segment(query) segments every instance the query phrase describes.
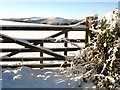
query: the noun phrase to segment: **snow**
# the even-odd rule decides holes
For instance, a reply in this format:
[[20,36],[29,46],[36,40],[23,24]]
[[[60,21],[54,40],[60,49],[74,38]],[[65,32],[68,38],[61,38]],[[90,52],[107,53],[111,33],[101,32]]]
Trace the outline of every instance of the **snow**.
[[[23,67],[19,67],[15,69],[13,69],[9,68],[5,69],[2,70],[2,78],[0,80],[2,80],[2,88],[73,88],[77,87],[77,85],[81,82],[79,81],[80,77],[81,76],[75,76],[75,74],[71,75],[73,74],[66,73],[66,72],[63,68],[59,69],[61,68],[53,69],[32,69],[28,67],[22,66]],[[88,83],[84,84],[82,88],[92,87],[93,85],[91,83]],[[78,78],[75,78],[76,77]]]
[[82,21],[77,23],[73,25],[68,25],[71,26],[82,26],[84,25],[80,25],[86,21],[84,20]]
[[[41,26],[49,26],[47,23],[47,25],[45,24],[41,24],[29,23],[24,23],[20,22],[8,21],[0,20],[0,25],[28,25]],[[53,25],[49,25],[51,26]]]
[[[110,21],[114,18],[114,19],[118,17],[116,14],[116,13],[118,13],[118,9],[114,9],[114,10],[109,12],[105,15],[105,18]],[[115,12],[113,13],[113,11]],[[114,14],[115,13],[115,14]]]
[[[30,23],[39,23],[39,24],[47,23],[47,24],[60,24],[60,23],[71,23],[71,22],[78,22],[79,20],[75,20],[75,19],[64,19],[64,18],[60,18],[60,17],[30,17],[30,18],[8,18],[8,19],[4,19],[4,20],[8,20],[8,21],[26,21],[26,22],[30,22]],[[80,21],[82,21],[80,20]]]

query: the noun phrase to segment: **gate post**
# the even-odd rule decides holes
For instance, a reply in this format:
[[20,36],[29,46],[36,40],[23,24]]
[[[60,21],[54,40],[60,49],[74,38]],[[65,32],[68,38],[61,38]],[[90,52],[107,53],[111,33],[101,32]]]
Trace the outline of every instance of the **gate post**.
[[87,44],[89,44],[92,38],[92,32],[91,34],[92,30],[91,32],[92,28],[95,28],[97,26],[97,22],[98,16],[97,14],[92,14],[94,15],[91,15],[87,17],[86,18],[86,24],[88,28],[86,31],[86,37],[85,44],[89,43]]

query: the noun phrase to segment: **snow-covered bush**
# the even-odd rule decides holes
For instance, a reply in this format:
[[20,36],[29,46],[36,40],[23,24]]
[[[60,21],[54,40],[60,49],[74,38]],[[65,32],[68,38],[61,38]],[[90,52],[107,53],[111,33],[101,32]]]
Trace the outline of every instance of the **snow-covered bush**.
[[94,30],[93,28],[92,33],[96,34],[94,36],[94,37],[89,46],[87,46],[83,51],[82,49],[81,55],[74,58],[72,66],[74,67],[71,69],[75,69],[78,72],[80,72],[82,67],[82,70],[84,70],[83,74],[83,78],[82,78],[84,82],[89,82],[89,81],[93,82],[96,86],[96,88],[103,88],[107,89],[114,88],[120,88],[120,52],[118,49],[118,39],[120,36],[120,30],[119,23],[118,25],[120,18],[117,16],[120,16],[120,13],[118,13],[118,9],[116,9],[114,10],[102,19],[100,20],[96,28],[98,29]]

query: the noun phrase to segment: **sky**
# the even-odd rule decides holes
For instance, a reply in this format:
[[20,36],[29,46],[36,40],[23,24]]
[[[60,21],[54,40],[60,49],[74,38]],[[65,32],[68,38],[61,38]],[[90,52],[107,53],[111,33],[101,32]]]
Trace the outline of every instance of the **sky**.
[[89,15],[97,13],[95,14],[97,14],[101,17],[112,10],[116,8],[118,8],[118,2],[115,1],[111,2],[113,1],[107,2],[76,2],[78,1],[74,2],[39,2],[31,1],[27,2],[29,1],[24,2],[26,1],[21,2],[19,1],[20,2],[15,1],[9,2],[5,1],[7,2],[1,2],[0,5],[0,9],[1,15],[0,13],[0,18],[16,18],[33,17],[60,17],[64,18],[79,19],[84,18]]

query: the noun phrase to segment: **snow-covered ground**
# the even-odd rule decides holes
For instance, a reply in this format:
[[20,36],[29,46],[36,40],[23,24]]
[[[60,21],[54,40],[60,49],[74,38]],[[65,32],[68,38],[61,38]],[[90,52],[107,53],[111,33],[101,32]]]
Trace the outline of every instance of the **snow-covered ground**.
[[[22,66],[24,67],[15,68],[17,69],[13,69],[7,68],[9,69],[3,69],[2,72],[2,78],[0,78],[1,81],[2,79],[2,88],[78,88],[78,86],[80,82],[80,77],[81,79],[80,73],[79,75],[67,73],[67,70],[61,69],[60,68],[54,69],[33,69],[26,67]],[[93,84],[91,83],[86,83],[80,88],[88,88],[93,87]]]
[[72,19],[68,19],[57,17],[32,17],[28,18],[9,18],[4,20],[13,21],[18,21],[19,22],[20,21],[32,23],[36,23],[43,24],[41,23],[52,24],[57,24],[66,23],[70,23],[75,22],[73,23],[84,20],[82,19],[78,20]]

